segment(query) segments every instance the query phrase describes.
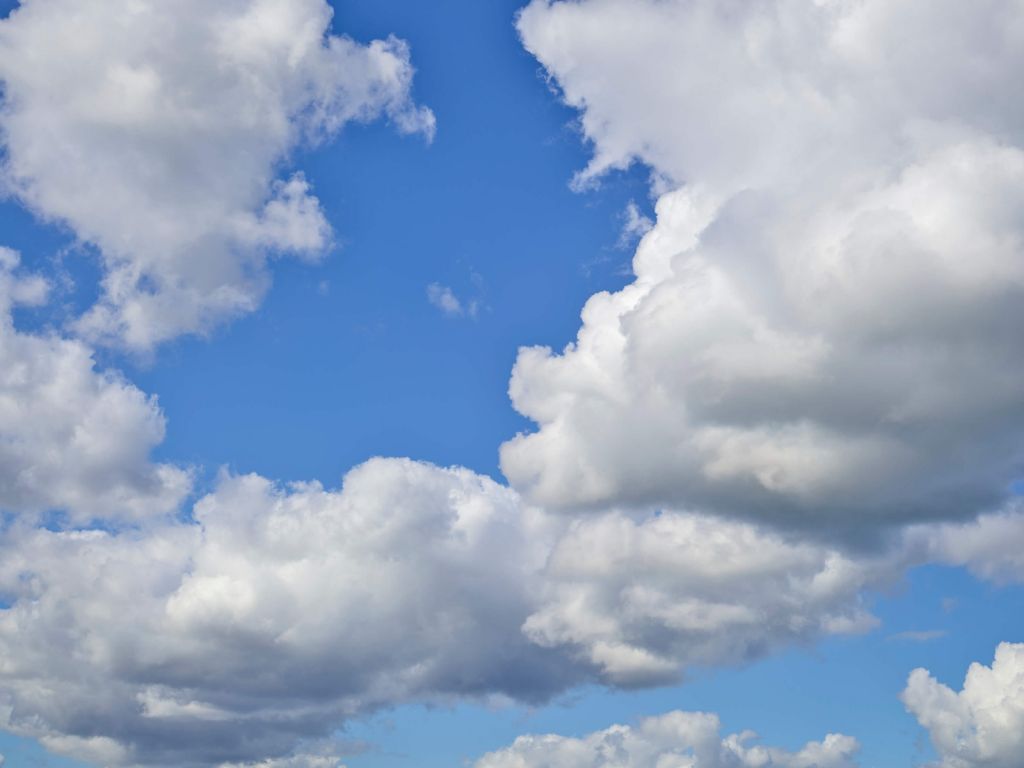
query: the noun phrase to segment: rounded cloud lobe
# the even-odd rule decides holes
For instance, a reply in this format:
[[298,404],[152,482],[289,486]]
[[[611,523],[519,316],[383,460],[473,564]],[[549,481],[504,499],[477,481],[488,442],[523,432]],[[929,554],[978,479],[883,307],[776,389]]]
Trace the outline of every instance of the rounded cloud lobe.
[[539,645],[563,648],[576,659],[586,661],[604,683],[629,687],[674,682],[687,668],[740,662],[756,658],[780,647],[807,642],[827,634],[847,634],[867,631],[878,623],[862,604],[861,592],[894,580],[904,562],[893,556],[856,558],[825,546],[789,541],[749,525],[678,513],[668,512],[640,521],[614,512],[573,522],[554,547],[547,564],[540,607],[524,622],[524,632]]
[[855,739],[840,734],[829,734],[822,742],[811,742],[797,752],[749,744],[757,735],[747,732],[721,738],[719,721],[716,715],[675,711],[662,716],[644,719],[635,727],[618,725],[576,739],[554,735],[519,737],[509,748],[488,754],[474,764],[475,768],[853,768],[859,747]]
[[[544,348],[522,349],[510,386],[513,404],[539,428],[502,446],[502,466],[511,483],[535,502],[558,507],[674,505],[855,537],[904,521],[972,516],[1003,501],[1022,468],[1024,349],[1018,329],[1024,321],[1024,120],[1020,106],[993,95],[1011,85],[1023,63],[1024,5],[1014,0],[973,4],[775,1],[767,4],[593,0],[575,3],[535,1],[519,17],[520,34],[575,107],[595,154],[584,180],[637,160],[649,164],[661,189],[656,227],[644,237],[634,260],[635,281],[619,292],[594,295],[585,307],[578,339],[559,354]],[[952,40],[964,56],[930,56]]]
[[148,453],[164,439],[164,418],[155,401],[115,373],[98,371],[90,349],[80,342],[49,335],[34,335],[16,331],[10,312],[18,305],[37,304],[45,299],[47,284],[41,279],[19,272],[20,257],[10,250],[0,249],[0,513],[34,517],[57,512],[69,523],[86,524],[97,519],[135,522],[174,512],[191,487],[189,473],[171,465],[150,463]]
[[231,0],[213,5],[201,2],[26,0],[0,25],[0,78],[5,88],[0,123],[6,150],[4,177],[9,188],[40,216],[69,225],[78,238],[99,248],[105,272],[102,298],[76,325],[79,334],[142,351],[182,333],[205,332],[220,320],[255,309],[268,283],[267,257],[284,253],[315,258],[330,244],[331,229],[304,176],[276,177],[296,145],[327,139],[347,123],[385,116],[402,131],[433,134],[434,116],[409,99],[413,73],[406,44],[392,37],[365,45],[328,33],[332,12],[325,0]]
[[938,682],[924,669],[918,669],[911,673],[902,697],[907,708],[928,731],[944,768],[1011,768],[1020,764],[1021,755],[1024,751],[1024,644],[1003,643],[997,648],[993,664],[989,667],[974,663],[969,669],[961,692],[957,692]]

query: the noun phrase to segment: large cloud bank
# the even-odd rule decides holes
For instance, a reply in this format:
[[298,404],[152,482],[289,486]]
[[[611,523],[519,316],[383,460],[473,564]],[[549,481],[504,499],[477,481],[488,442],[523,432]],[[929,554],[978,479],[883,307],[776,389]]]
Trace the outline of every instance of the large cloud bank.
[[940,756],[942,768],[1013,768],[1021,764],[1021,756],[1024,752],[1024,645],[1004,643],[997,648],[993,664],[989,667],[974,663],[969,669],[961,692],[957,692],[938,682],[924,669],[917,669],[910,676],[902,697],[907,708],[929,732],[932,741]]
[[278,253],[314,258],[330,244],[331,230],[303,175],[276,177],[296,145],[329,137],[348,122],[386,115],[400,130],[432,133],[433,115],[409,101],[413,70],[405,44],[393,38],[364,45],[328,32],[332,12],[325,0],[248,0],[164,2],[157,0],[25,0],[0,26],[0,75],[5,96],[0,121],[6,154],[3,172],[7,186],[40,216],[68,224],[80,239],[97,246],[106,272],[100,301],[76,324],[80,334],[142,350],[182,333],[204,332],[220,319],[253,310],[267,286],[266,259]]
[[619,725],[579,738],[570,738],[553,735],[519,737],[509,748],[486,755],[475,763],[475,768],[853,768],[859,747],[857,740],[838,734],[830,734],[821,742],[811,742],[798,752],[749,744],[756,735],[748,732],[721,737],[719,719],[712,714],[677,712],[646,719],[634,727]]
[[519,16],[520,35],[580,113],[595,156],[582,181],[639,160],[651,166],[660,190],[656,226],[643,240],[634,259],[635,281],[620,292],[596,294],[586,305],[577,341],[558,354],[540,347],[521,351],[510,387],[515,406],[539,428],[504,445],[501,464],[512,483],[533,501],[559,507],[674,505],[857,536],[902,521],[973,515],[1000,502],[1021,472],[1024,398],[1024,108],[1010,94],[1024,63],[1024,3],[1014,0],[911,2],[775,0],[764,3],[705,2],[701,0],[535,0]]
[[871,626],[859,597],[873,563],[858,563],[830,549],[788,543],[752,527],[677,514],[637,522],[613,514],[578,526],[523,505],[516,493],[463,469],[447,470],[406,460],[378,459],[353,470],[337,492],[309,483],[282,488],[259,476],[224,477],[215,491],[197,503],[188,522],[171,522],[130,530],[50,530],[15,524],[0,539],[0,590],[10,605],[0,613],[0,727],[42,740],[52,750],[110,765],[211,765],[285,757],[326,736],[346,719],[382,706],[460,696],[540,701],[583,681],[636,684],[670,681],[689,665],[740,661],[787,643]]

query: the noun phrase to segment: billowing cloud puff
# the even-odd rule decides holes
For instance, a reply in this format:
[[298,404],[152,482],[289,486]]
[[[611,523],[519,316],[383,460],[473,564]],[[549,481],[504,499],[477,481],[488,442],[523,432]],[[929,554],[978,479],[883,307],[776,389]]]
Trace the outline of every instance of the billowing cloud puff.
[[608,171],[641,161],[672,185],[696,183],[729,193],[748,188],[776,187],[824,174],[853,173],[866,159],[891,166],[927,133],[979,132],[1015,142],[1024,126],[1024,107],[1007,98],[1024,63],[1021,0],[984,0],[966,5],[955,0],[909,0],[897,4],[878,0],[773,0],[759,3],[725,0],[532,0],[521,13],[517,24],[525,46],[540,60],[562,91],[567,103],[581,110],[580,125],[595,154],[579,181],[586,184]]
[[51,531],[15,524],[0,537],[0,591],[8,606],[0,611],[0,728],[40,739],[51,750],[111,765],[243,765],[318,753],[307,748],[355,715],[404,702],[500,696],[535,703],[583,682],[648,685],[674,679],[689,665],[742,662],[786,643],[871,626],[859,593],[881,579],[877,561],[856,562],[830,549],[788,542],[745,525],[672,513],[639,521],[614,514],[574,524],[523,505],[516,493],[464,469],[447,470],[406,460],[374,460],[351,471],[338,492],[305,483],[281,488],[258,476],[223,477],[217,490],[197,503],[190,520],[126,531]]
[[956,692],[935,680],[924,668],[912,671],[902,698],[907,708],[929,732],[933,743],[940,756],[942,768],[1014,768],[1020,764],[1024,748],[1024,645],[1004,643],[998,647],[991,668],[975,663],[969,668],[962,691]]
[[105,270],[102,298],[76,326],[85,336],[141,350],[182,333],[202,332],[221,318],[252,310],[267,287],[266,258],[277,253],[316,257],[330,243],[330,228],[303,175],[275,178],[289,151],[301,142],[327,138],[348,122],[386,115],[401,131],[432,133],[433,115],[409,101],[413,73],[406,44],[394,38],[361,45],[348,38],[327,34],[332,12],[326,0],[229,0],[212,4],[200,0],[166,3],[155,0],[25,0],[0,26],[0,77],[5,91],[0,121],[6,150],[4,176],[9,187],[40,216],[68,224],[80,239],[99,247]]
[[676,712],[643,720],[635,727],[618,725],[576,739],[554,735],[519,737],[509,748],[488,754],[475,763],[475,768],[853,768],[859,747],[855,738],[831,733],[823,741],[810,743],[798,752],[749,744],[757,735],[747,732],[721,737],[719,719],[713,714]]
[[664,513],[641,522],[615,513],[574,522],[555,546],[546,569],[541,606],[525,621],[524,632],[540,645],[565,648],[574,658],[588,662],[603,682],[628,686],[673,682],[688,667],[741,662],[784,646],[829,634],[864,632],[877,624],[861,603],[861,592],[896,576],[899,558],[853,558],[826,547],[785,540],[747,525],[676,513]]
[[586,179],[638,159],[650,164],[665,192],[657,204],[657,224],[640,245],[633,264],[637,280],[619,292],[596,294],[585,306],[579,338],[559,355],[546,348],[522,349],[509,387],[516,408],[540,427],[504,445],[501,465],[514,486],[534,501],[557,507],[675,506],[857,536],[891,522],[973,515],[1002,501],[1024,462],[1024,339],[1024,109],[1001,98],[1024,65],[1024,3],[1013,0],[919,2],[774,0],[769,3],[595,0],[568,3],[536,0],[519,17],[522,36],[576,107],[596,153]]
[[45,299],[47,284],[39,278],[20,274],[18,254],[0,248],[0,513],[35,516],[50,512],[60,512],[68,522],[83,524],[95,519],[136,521],[173,512],[190,487],[189,474],[178,468],[150,463],[147,455],[164,437],[164,419],[155,401],[114,373],[98,371],[90,349],[81,343],[50,335],[35,335],[17,331],[10,315],[15,305],[38,304]]
[[977,576],[998,584],[1024,584],[1024,506],[1018,498],[1004,508],[969,522],[926,526],[914,526],[905,535],[907,551],[919,562],[935,562],[966,567]]
[[415,699],[499,695],[535,700],[565,687],[579,673],[555,651],[532,644],[519,629],[529,610],[549,540],[546,522],[520,507],[514,493],[465,470],[443,470],[403,460],[376,460],[350,472],[340,492],[305,484],[281,490],[259,476],[230,477],[194,508],[195,521],[134,532],[57,532],[16,526],[3,534],[0,588],[10,606],[0,611],[0,728],[36,738],[53,751],[112,765],[206,766],[286,757],[304,742],[327,735],[349,717],[376,707]]

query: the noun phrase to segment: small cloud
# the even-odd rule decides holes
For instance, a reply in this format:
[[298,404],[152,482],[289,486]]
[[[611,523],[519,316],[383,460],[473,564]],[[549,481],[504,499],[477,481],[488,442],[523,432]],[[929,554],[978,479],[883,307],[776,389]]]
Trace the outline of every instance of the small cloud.
[[921,631],[905,631],[888,636],[890,640],[901,641],[916,642],[923,643],[943,638],[949,633],[945,630],[925,630]]
[[427,286],[427,299],[444,314],[449,317],[459,317],[466,316],[474,318],[477,316],[480,306],[479,300],[474,299],[467,302],[459,299],[450,287],[435,282]]
[[436,283],[431,283],[427,288],[427,296],[429,301],[446,315],[452,317],[461,316],[465,313],[462,303],[449,287]]
[[641,238],[654,227],[654,222],[641,212],[635,201],[630,201],[623,214],[624,224],[618,241],[619,247],[624,248],[628,247],[635,241]]

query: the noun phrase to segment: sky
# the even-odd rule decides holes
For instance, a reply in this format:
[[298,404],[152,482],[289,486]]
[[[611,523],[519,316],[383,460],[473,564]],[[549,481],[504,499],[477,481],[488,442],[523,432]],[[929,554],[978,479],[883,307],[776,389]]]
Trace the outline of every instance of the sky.
[[6,766],[181,766],[185,768],[897,768],[1014,768],[1024,750],[1024,344],[1024,107],[1010,96],[1024,63],[1024,4],[1018,0],[769,0],[758,5],[717,0],[344,0],[178,0],[0,1],[0,179],[0,749]]

